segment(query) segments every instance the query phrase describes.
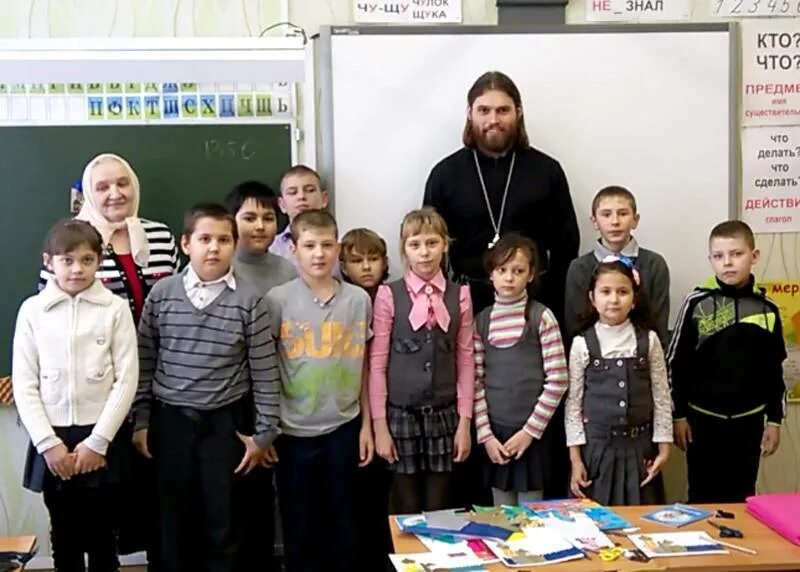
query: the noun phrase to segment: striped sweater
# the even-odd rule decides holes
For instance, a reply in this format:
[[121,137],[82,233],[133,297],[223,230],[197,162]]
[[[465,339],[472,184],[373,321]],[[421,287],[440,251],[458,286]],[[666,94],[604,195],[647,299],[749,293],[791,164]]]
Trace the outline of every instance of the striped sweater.
[[[146,235],[150,251],[150,258],[147,266],[143,268],[137,266],[138,277],[146,296],[158,280],[176,272],[178,267],[178,257],[174,237],[168,226],[160,222],[151,221],[146,219],[140,219]],[[112,293],[126,299],[133,314],[136,316],[133,297],[128,279],[119,260],[110,245],[106,245],[102,261],[96,276]],[[38,290],[42,290],[53,275],[43,266],[40,271]]]
[[[485,343],[490,343],[496,347],[509,347],[517,343],[524,331],[527,297],[511,302],[496,301],[490,314],[489,333],[488,338],[485,342],[476,331],[474,335],[474,352],[476,383],[474,403],[474,415],[478,443],[483,445],[493,437],[484,385],[485,373]],[[568,372],[565,354],[558,324],[550,309],[544,311],[537,327],[541,346],[545,378],[544,388],[522,430],[539,440],[568,387]]]
[[139,327],[140,381],[134,405],[135,428],[148,428],[152,398],[174,406],[203,410],[211,410],[223,407],[251,394],[255,407],[255,441],[262,448],[268,446],[278,434],[279,406],[279,374],[266,304],[260,292],[244,284],[237,284],[235,291],[227,287],[211,304],[198,310],[188,298],[183,282],[185,271],[160,281],[153,288],[145,303]]

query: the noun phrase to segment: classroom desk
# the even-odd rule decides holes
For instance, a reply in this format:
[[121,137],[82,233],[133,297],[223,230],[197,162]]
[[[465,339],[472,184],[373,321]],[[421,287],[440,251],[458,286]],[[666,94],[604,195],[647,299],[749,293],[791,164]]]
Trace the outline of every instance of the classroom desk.
[[[735,513],[735,520],[715,519],[741,530],[744,534],[744,539],[730,539],[731,542],[759,551],[757,555],[751,555],[730,549],[730,553],[725,555],[656,558],[647,563],[633,562],[623,558],[611,563],[603,563],[596,554],[587,559],[530,568],[544,571],[623,571],[627,572],[651,570],[678,570],[686,572],[719,572],[767,570],[800,570],[800,546],[793,545],[746,512],[743,504],[698,505],[713,511],[719,508]],[[676,529],[641,520],[639,516],[657,508],[650,506],[616,507],[615,511],[645,532],[668,532]],[[400,533],[394,520],[390,517],[391,532],[396,553],[414,553],[425,552],[426,548],[414,535]],[[716,530],[703,521],[676,530],[707,530],[713,538],[717,537]],[[501,564],[494,564],[486,567],[492,571],[524,570],[521,568],[508,568]],[[626,539],[620,539],[624,548],[633,548],[632,543]],[[616,542],[619,537],[612,537]]]
[[28,552],[32,550],[35,544],[36,540],[35,536],[0,537],[0,552]]

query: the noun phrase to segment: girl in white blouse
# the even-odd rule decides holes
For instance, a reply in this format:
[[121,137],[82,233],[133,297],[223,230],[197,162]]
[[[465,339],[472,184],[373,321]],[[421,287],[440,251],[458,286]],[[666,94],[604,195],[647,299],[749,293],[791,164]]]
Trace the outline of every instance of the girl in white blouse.
[[652,325],[646,300],[640,289],[638,272],[630,258],[609,256],[599,264],[591,279],[587,300],[590,305],[581,333],[573,341],[569,359],[570,381],[565,412],[566,431],[572,469],[570,487],[573,494],[579,497],[589,496],[603,505],[663,504],[663,484],[659,474],[667,460],[672,436],[671,404],[663,351]]

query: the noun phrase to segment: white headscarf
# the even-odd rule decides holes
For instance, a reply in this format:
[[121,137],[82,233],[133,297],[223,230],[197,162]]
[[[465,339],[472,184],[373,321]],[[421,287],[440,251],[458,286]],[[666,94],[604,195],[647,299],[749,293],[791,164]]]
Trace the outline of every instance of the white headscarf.
[[[127,229],[133,260],[142,268],[148,264],[150,252],[146,234],[138,215],[140,192],[139,180],[136,174],[127,162],[120,156],[109,153],[104,153],[93,158],[85,167],[82,179],[82,190],[84,201],[81,210],[75,218],[89,222],[100,233],[104,244],[108,244],[112,234],[118,230]],[[93,191],[92,170],[97,164],[111,160],[117,161],[124,167],[129,176],[133,193],[131,199],[133,206],[132,215],[120,222],[110,222],[104,217],[94,199]]]

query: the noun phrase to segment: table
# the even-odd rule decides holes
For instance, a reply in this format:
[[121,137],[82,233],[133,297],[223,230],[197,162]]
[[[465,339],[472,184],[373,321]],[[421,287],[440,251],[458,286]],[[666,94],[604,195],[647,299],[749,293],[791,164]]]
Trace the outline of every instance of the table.
[[[758,551],[758,555],[751,555],[730,549],[730,554],[702,556],[656,558],[647,563],[638,563],[622,558],[614,562],[604,563],[595,554],[589,559],[571,561],[559,564],[533,567],[542,571],[560,572],[568,570],[578,572],[587,571],[618,571],[675,570],[697,572],[719,572],[767,570],[800,570],[800,546],[794,545],[764,525],[746,512],[744,504],[722,504],[718,505],[696,505],[712,511],[722,509],[734,513],[735,520],[713,519],[742,530],[744,539],[723,539]],[[653,505],[632,507],[614,507],[615,512],[641,528],[641,532],[669,532],[675,529],[642,520],[640,516],[657,508]],[[414,535],[400,533],[393,517],[389,517],[395,553],[414,553],[425,552],[426,548]],[[705,530],[713,537],[717,539],[717,531],[704,521],[689,525],[676,530]],[[490,571],[521,571],[521,568],[508,568],[500,563],[487,566]],[[624,548],[634,548],[630,540],[611,537],[615,541],[620,541]]]
[[30,552],[33,548],[36,542],[36,536],[30,536],[4,537],[0,536],[0,552]]

